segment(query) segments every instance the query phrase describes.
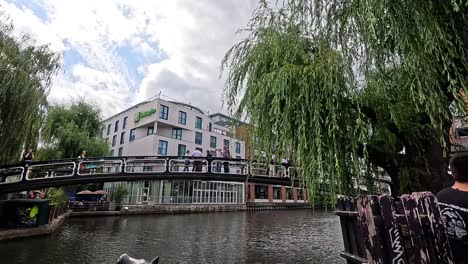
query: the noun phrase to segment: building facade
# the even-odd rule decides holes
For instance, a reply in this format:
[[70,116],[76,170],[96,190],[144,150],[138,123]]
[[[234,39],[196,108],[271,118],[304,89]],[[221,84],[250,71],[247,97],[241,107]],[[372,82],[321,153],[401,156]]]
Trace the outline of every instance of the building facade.
[[232,158],[245,158],[245,142],[235,138],[235,130],[230,127],[231,122],[225,122],[228,117],[221,114],[208,115],[198,108],[187,104],[155,98],[156,99],[140,103],[103,121],[101,129],[101,135],[111,146],[110,156],[184,156],[188,149],[191,153],[197,148],[205,155],[206,151],[228,148]]

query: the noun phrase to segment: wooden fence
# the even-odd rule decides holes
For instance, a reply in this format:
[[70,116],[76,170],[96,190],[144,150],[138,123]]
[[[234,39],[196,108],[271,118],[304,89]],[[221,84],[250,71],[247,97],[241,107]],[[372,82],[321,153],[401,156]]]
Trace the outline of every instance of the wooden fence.
[[349,263],[402,264],[406,263],[413,264],[444,264],[454,263],[450,249],[448,240],[435,197],[430,192],[419,192],[421,193],[406,194],[397,199],[387,195],[376,196],[372,195],[353,198],[345,197],[338,199],[335,214],[340,217],[341,226],[345,250],[340,254]]

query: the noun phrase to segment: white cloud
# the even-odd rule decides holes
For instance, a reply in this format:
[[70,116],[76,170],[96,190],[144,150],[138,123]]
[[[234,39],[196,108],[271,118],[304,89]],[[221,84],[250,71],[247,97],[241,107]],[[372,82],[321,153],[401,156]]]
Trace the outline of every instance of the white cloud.
[[[212,111],[221,111],[221,95],[224,82],[218,79],[220,62],[224,54],[236,41],[235,31],[245,26],[256,4],[256,1],[220,0],[189,1],[175,0],[168,1],[156,0],[141,1],[119,0],[83,1],[41,0],[34,6],[0,0],[0,6],[12,19],[17,29],[34,35],[40,44],[50,43],[53,50],[65,53],[67,58],[64,72],[58,76],[50,92],[49,100],[53,102],[65,102],[80,96],[97,103],[101,106],[105,116],[111,115],[131,105],[161,92],[166,95]],[[36,10],[37,6],[42,7],[45,15]]]

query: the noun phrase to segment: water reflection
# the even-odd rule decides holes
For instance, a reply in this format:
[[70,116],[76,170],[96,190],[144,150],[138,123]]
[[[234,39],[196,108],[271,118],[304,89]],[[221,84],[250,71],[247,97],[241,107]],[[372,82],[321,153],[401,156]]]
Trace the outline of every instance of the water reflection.
[[344,263],[338,256],[342,246],[338,218],[329,212],[313,212],[310,210],[241,212],[202,214],[132,216],[124,217],[72,218],[63,229],[54,235],[18,241],[0,243],[0,255],[10,263],[114,263],[118,256],[125,252],[132,256],[137,256],[148,260],[159,255],[162,263]]

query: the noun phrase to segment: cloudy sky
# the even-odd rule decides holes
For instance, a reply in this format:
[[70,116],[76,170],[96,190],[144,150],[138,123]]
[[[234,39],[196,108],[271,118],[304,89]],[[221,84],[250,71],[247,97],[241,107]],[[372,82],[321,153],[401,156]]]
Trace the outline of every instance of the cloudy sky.
[[221,99],[224,81],[219,79],[221,59],[226,51],[242,37],[234,33],[246,25],[257,4],[257,0],[154,0],[142,1],[108,0],[91,1],[37,0],[0,0],[0,9],[11,18],[18,32],[25,32],[34,36],[39,44],[49,44],[52,50],[63,53],[63,70],[56,79],[49,95],[49,101],[53,103],[66,103],[81,96],[99,105],[103,112],[103,117],[111,115],[141,101],[161,93],[178,100],[191,103],[211,112],[223,111]]

